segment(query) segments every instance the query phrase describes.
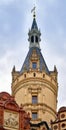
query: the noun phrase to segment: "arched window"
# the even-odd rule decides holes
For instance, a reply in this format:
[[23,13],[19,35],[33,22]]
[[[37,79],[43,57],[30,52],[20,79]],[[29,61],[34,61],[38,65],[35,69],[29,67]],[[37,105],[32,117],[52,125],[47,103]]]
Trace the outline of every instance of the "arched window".
[[32,104],[37,104],[38,103],[38,99],[37,95],[35,96],[34,94],[32,97]]
[[33,73],[33,76],[36,77],[36,73]]
[[26,74],[24,74],[24,78],[26,78]]
[[35,120],[38,118],[38,113],[36,112],[32,112],[32,119]]
[[35,42],[38,43],[38,38],[39,37],[35,36]]
[[34,36],[31,36],[31,41],[33,44],[34,40]]

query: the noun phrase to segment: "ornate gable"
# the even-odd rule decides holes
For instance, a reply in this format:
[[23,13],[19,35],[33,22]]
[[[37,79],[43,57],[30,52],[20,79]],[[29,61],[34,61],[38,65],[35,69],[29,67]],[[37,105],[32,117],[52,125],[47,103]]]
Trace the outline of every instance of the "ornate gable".
[[5,92],[1,92],[0,95],[0,100],[3,100],[4,101],[11,98],[11,95],[9,93]]
[[0,92],[0,127],[1,129],[0,130],[8,130],[6,129],[13,130],[11,129],[16,130],[14,129],[19,130],[21,130],[22,128],[22,130],[26,128],[26,130],[30,129],[30,122],[29,124],[30,119],[29,114],[28,114],[24,111],[22,107],[19,107],[14,98],[15,97],[13,97],[7,93],[6,92],[2,92],[1,94]]
[[19,110],[19,106],[17,104],[14,100],[10,100],[10,99],[6,101],[4,105],[5,108],[8,109],[12,110],[17,111]]

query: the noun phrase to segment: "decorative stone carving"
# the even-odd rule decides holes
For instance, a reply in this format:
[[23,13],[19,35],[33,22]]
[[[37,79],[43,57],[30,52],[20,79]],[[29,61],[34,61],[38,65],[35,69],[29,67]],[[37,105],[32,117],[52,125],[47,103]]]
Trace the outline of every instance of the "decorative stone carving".
[[18,113],[6,112],[4,114],[4,126],[14,128],[19,128],[19,117]]
[[36,89],[33,85],[33,87],[29,87],[28,89],[29,93],[40,93],[41,91],[41,87],[36,87]]

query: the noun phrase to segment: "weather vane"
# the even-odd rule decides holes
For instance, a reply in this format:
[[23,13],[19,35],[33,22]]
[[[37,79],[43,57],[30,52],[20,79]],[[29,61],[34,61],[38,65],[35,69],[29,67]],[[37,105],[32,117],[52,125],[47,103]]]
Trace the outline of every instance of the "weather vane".
[[31,13],[33,13],[33,14],[34,19],[36,17],[35,10],[36,8],[34,4],[33,10],[32,8]]

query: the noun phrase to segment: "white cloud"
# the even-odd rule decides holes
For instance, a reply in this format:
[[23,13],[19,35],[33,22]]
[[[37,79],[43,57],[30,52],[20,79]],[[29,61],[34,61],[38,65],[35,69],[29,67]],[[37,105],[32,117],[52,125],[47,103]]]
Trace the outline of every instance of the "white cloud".
[[7,5],[15,1],[16,0],[0,0],[0,5],[4,4]]
[[3,31],[6,33],[9,33],[10,29],[10,27],[9,23],[4,23],[3,27]]
[[11,76],[10,73],[10,63],[9,62],[11,61],[9,61],[11,54],[11,52],[6,53],[2,58],[1,56],[0,63],[0,88],[1,86],[0,91],[5,91],[10,92],[10,88],[11,90],[10,85],[11,84],[10,81]]
[[52,4],[53,4],[58,0],[48,0],[46,1]]
[[[7,46],[5,52],[1,57],[0,60],[0,91],[6,91],[10,93],[11,93],[11,82],[12,78],[11,73],[13,66],[15,65],[17,71],[20,71],[21,68],[26,56],[28,51],[28,46],[26,42],[25,44],[25,40],[22,39],[22,41],[18,41],[19,44],[16,46],[14,46],[16,47],[12,49],[10,48],[9,50]],[[9,42],[8,44],[10,44]],[[13,42],[12,44],[14,44]]]

